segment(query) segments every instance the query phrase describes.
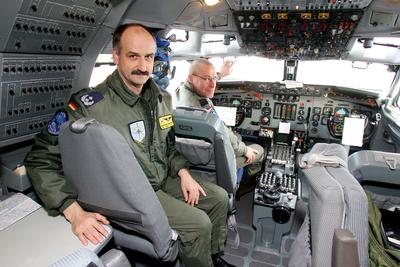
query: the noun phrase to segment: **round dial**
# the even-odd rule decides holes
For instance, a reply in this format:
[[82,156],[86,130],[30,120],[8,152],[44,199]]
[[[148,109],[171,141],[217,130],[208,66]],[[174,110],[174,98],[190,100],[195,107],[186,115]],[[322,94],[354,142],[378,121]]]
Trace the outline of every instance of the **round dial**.
[[269,107],[263,107],[261,111],[262,115],[266,115],[266,116],[271,114],[271,108]]

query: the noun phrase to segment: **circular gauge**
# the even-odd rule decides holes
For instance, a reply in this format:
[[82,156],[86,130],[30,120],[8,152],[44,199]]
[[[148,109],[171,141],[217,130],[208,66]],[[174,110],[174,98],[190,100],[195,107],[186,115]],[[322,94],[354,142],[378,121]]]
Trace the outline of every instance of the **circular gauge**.
[[271,108],[269,107],[263,107],[261,111],[262,115],[266,115],[267,116],[271,114]]
[[268,125],[270,121],[270,118],[267,116],[261,116],[260,119],[260,123],[263,125]]
[[235,123],[235,127],[237,127],[241,125],[244,120],[245,116],[245,112],[241,109],[238,109],[236,113]]
[[223,106],[227,106],[228,104],[228,99],[226,97],[222,97],[218,102],[219,102],[219,105]]
[[369,119],[371,119],[372,113],[369,111],[360,111],[360,113],[364,115]]
[[324,107],[323,110],[323,115],[329,115],[333,112],[333,108],[331,107]]
[[253,108],[259,110],[257,109],[261,109],[262,103],[261,101],[254,101],[253,104]]
[[349,113],[348,109],[340,107],[339,108],[335,108],[334,117],[338,119],[342,119],[343,121],[343,118],[349,114]]
[[346,108],[340,107],[336,107],[334,110],[333,116],[328,117],[328,119],[327,123],[328,129],[331,135],[336,138],[341,138],[343,132],[344,118],[348,116],[350,111]]
[[252,106],[252,101],[250,100],[244,100],[243,105],[245,108],[251,108]]
[[233,98],[235,99],[231,99],[231,102],[232,106],[237,107],[235,106],[240,106],[241,104],[241,100],[239,99]]

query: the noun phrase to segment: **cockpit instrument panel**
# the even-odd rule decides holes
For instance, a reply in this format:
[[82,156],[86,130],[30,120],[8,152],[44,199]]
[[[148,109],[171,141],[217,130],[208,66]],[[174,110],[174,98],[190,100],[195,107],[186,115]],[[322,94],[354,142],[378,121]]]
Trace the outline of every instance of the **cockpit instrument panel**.
[[[368,97],[357,95],[351,90],[347,92],[348,97],[346,97],[346,90],[328,86],[306,85],[302,88],[290,89],[283,88],[275,83],[260,83],[250,82],[246,83],[246,89],[241,92],[230,83],[219,83],[213,101],[216,105],[237,107],[237,118],[236,129],[242,133],[255,135],[263,129],[269,128],[278,129],[280,122],[286,122],[290,123],[290,130],[308,132],[308,136],[318,138],[340,138],[343,131],[344,118],[352,114],[364,114],[368,119],[373,117],[376,112],[375,100],[369,96]],[[330,96],[336,95],[339,91],[341,95],[341,99],[336,99]],[[228,88],[234,88],[231,92]]]

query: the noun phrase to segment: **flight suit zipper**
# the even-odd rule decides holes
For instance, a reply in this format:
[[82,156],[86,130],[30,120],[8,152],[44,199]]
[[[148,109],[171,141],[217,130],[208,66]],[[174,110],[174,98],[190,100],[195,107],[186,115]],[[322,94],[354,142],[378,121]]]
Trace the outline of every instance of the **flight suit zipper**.
[[148,143],[148,147],[150,155],[150,159],[154,166],[157,174],[157,184],[161,183],[161,178],[159,171],[159,169],[156,164],[156,153],[153,140],[154,136],[155,127],[156,127],[157,104],[156,103],[154,109],[153,109],[151,104],[143,98],[144,102],[145,100],[146,109],[150,114],[150,135],[149,133],[150,139]]

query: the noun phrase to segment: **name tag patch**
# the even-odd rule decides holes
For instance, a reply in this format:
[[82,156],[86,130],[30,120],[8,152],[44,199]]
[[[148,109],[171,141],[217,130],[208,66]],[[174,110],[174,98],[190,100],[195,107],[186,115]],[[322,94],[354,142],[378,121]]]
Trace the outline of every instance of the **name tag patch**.
[[159,117],[159,124],[161,129],[167,129],[173,127],[174,123],[173,124],[172,114],[170,114],[165,116]]

